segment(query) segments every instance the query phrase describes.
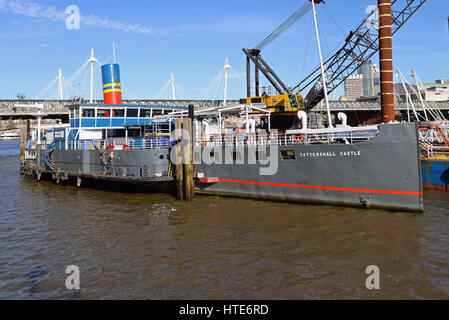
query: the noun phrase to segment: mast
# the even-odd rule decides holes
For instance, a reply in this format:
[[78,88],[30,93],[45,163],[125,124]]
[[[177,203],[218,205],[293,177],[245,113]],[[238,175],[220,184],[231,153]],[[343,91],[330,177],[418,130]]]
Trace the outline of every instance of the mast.
[[[418,120],[419,122],[419,118],[415,107],[411,96],[409,92],[405,83],[405,80],[402,73],[401,73],[399,69],[398,68],[397,72],[399,76],[402,83],[403,88],[406,94],[407,104],[408,107],[409,102],[411,106],[417,122]],[[410,115],[408,111],[408,122],[410,122]]]
[[90,62],[90,100],[89,100],[91,104],[93,103],[94,93],[94,64],[96,63],[100,64],[98,60],[94,57],[94,50],[92,47],[91,51],[91,55],[88,61],[89,64]]
[[383,123],[389,123],[395,120],[395,106],[393,65],[392,42],[392,21],[391,0],[378,0],[379,14],[379,42],[380,51],[379,51],[381,75],[381,98],[382,120]]
[[172,99],[175,100],[176,100],[175,89],[175,83],[173,73],[171,75],[170,83],[171,81],[172,91]]
[[224,99],[223,104],[225,107],[227,103],[227,99],[228,81],[228,72],[231,68],[231,66],[229,64],[228,57],[226,57],[224,69],[225,73],[224,93]]
[[428,121],[429,120],[427,114],[425,105],[421,92],[422,89],[419,83],[418,78],[416,74],[414,69],[412,69],[412,75],[415,80],[415,82],[418,92],[418,96],[420,100],[424,113],[426,121]]
[[58,79],[58,98],[59,100],[63,100],[63,79],[62,70],[63,69],[59,68]]
[[[250,98],[251,96],[251,77],[250,75],[251,71],[251,67],[250,60],[249,56],[247,56],[246,61],[246,73],[247,91],[247,98]],[[256,67],[257,69],[257,66]]]
[[329,101],[327,90],[326,77],[325,68],[323,62],[320,40],[317,21],[317,16],[315,8],[315,1],[317,0],[312,0],[312,5],[314,18],[316,33],[317,42],[319,54],[321,68],[321,72],[323,85],[323,90],[325,98],[327,112],[329,125],[329,128],[333,128],[330,110]]

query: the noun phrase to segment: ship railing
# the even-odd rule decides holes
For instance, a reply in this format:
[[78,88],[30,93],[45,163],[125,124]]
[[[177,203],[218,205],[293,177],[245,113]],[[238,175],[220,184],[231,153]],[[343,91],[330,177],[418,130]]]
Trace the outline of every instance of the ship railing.
[[168,136],[161,136],[163,137],[145,138],[139,138],[131,139],[129,143],[130,149],[137,150],[143,150],[160,149],[169,148],[171,144],[170,143],[170,137]]
[[342,132],[324,133],[317,133],[295,134],[286,134],[284,138],[283,145],[290,145],[303,144],[307,145],[312,144],[355,144],[372,140],[378,135],[378,130],[368,130],[359,132],[355,131]]
[[196,139],[195,144],[197,147],[202,146],[216,147],[217,146],[241,146],[245,145],[254,146],[270,146],[274,145],[281,146],[300,145],[323,144],[353,144],[370,141],[374,139],[378,135],[379,131],[375,128],[370,129],[356,130],[352,130],[337,132],[307,133],[300,133],[278,132],[278,134],[270,133],[254,133],[222,134],[212,134],[208,136],[201,136]]
[[[161,137],[149,138],[132,138],[127,140],[123,139],[103,139],[81,140],[62,140],[54,142],[54,150],[75,150],[79,151],[84,150],[142,150],[159,149],[168,148],[170,145],[170,137],[163,136]],[[47,145],[43,144],[41,149],[46,149]]]
[[[54,150],[74,150],[78,151],[85,150],[100,150],[105,149],[105,140],[99,139],[95,139],[91,140],[60,140],[53,142],[54,144]],[[46,147],[50,144],[47,143],[45,147]]]
[[448,157],[449,155],[449,147],[436,145],[433,144],[425,141],[421,141],[420,144],[421,154],[426,157],[429,158],[438,158],[442,156],[444,156]]

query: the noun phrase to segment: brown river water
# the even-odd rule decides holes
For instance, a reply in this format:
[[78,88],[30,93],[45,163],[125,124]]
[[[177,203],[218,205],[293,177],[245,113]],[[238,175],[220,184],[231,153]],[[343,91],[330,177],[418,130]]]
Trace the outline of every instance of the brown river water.
[[[417,298],[432,299],[449,299],[449,193],[428,190],[425,194],[425,214],[418,214],[324,206],[315,206],[215,197],[197,197],[193,203],[180,202],[171,196],[102,191],[95,189],[56,185],[51,182],[23,179],[19,176],[18,159],[19,143],[2,141],[0,147],[0,299],[413,299]],[[380,268],[380,290],[367,290],[365,268],[374,264]],[[66,269],[71,264],[80,268],[80,291],[66,289]]]

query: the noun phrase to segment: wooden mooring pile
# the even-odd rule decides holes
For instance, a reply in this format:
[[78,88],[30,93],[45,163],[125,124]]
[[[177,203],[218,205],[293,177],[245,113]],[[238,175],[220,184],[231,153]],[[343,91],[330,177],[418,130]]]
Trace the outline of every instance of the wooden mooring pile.
[[176,119],[175,122],[175,141],[174,149],[172,153],[176,155],[176,161],[174,162],[175,166],[176,174],[177,198],[180,200],[193,201],[195,195],[194,174],[193,156],[194,144],[194,131],[193,129],[194,109],[193,105],[189,105],[189,114],[188,118]]

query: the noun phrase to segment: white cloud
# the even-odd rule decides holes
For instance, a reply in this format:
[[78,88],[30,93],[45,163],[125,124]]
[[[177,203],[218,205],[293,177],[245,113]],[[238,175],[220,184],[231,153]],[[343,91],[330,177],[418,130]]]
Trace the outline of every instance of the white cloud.
[[[65,23],[66,15],[64,10],[59,11],[54,7],[43,7],[40,5],[31,1],[25,0],[0,0],[0,10],[41,20],[54,21],[54,22]],[[81,26],[99,27],[104,29],[108,29],[138,34],[151,35],[157,35],[164,34],[167,32],[157,32],[143,25],[137,24],[131,24],[112,20],[108,18],[105,18],[94,15],[85,16],[81,15]]]
[[269,31],[273,29],[273,22],[269,19],[265,17],[259,17],[251,15],[242,15],[238,16],[225,17],[221,18],[204,23],[195,23],[185,24],[179,25],[174,28],[175,31],[184,32],[209,31],[210,32],[230,32],[241,33],[243,29],[247,33],[264,33]]
[[88,16],[81,16],[81,25],[92,26],[97,26],[106,29],[110,29],[114,30],[134,33],[139,34],[154,35],[159,34],[145,26],[137,24],[130,24],[114,21],[107,18],[102,18],[95,15],[90,15]]
[[43,47],[45,48],[49,46],[47,43],[43,43],[38,46]]

